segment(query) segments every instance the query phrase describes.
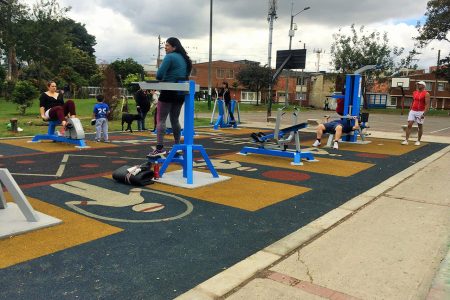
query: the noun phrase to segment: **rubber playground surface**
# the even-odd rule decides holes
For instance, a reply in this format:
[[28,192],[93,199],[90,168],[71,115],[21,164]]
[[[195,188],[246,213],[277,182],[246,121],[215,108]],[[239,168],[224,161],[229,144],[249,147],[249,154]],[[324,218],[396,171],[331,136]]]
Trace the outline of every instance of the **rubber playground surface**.
[[[30,139],[12,139],[0,140],[0,168],[8,168],[35,210],[63,220],[62,224],[6,239],[0,240],[0,277],[4,284],[0,292],[0,299],[172,299],[307,224],[374,186],[443,148],[444,144],[424,143],[420,146],[402,146],[398,140],[369,138],[370,144],[353,144],[341,143],[339,151],[328,148],[313,149],[309,147],[314,141],[314,133],[300,132],[302,150],[310,150],[319,162],[306,162],[301,166],[290,165],[293,159],[253,154],[246,156],[237,154],[243,146],[256,146],[249,137],[252,132],[268,132],[267,129],[247,128],[214,130],[207,128],[196,128],[195,144],[202,144],[218,173],[232,178],[226,181],[194,189],[188,189],[156,183],[142,188],[117,183],[111,177],[111,172],[124,165],[137,165],[146,161],[145,156],[155,144],[156,136],[148,132],[118,133],[110,135],[112,143],[96,143],[88,136],[89,149],[78,150],[72,145],[48,142],[28,143]],[[195,170],[207,172],[204,161],[195,157]],[[181,168],[175,164],[169,167],[167,173]]]

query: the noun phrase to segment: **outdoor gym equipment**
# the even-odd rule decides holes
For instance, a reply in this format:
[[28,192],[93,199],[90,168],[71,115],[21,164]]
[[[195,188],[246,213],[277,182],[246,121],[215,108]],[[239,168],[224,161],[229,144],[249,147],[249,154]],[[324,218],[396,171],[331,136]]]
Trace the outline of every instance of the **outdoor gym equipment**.
[[363,67],[359,69],[353,74],[346,74],[345,91],[345,95],[333,95],[332,98],[339,98],[344,99],[344,107],[343,116],[347,116],[342,118],[347,118],[353,127],[355,123],[354,117],[360,118],[360,130],[355,130],[348,134],[343,135],[341,139],[343,142],[347,142],[358,143],[358,136],[360,136],[363,143],[367,143],[364,141],[365,135],[362,133],[364,128],[368,128],[367,124],[369,114],[365,113],[361,114],[360,111],[362,91],[361,90],[362,78],[360,73],[369,70],[373,69],[378,67],[375,65],[369,65]]
[[[239,154],[246,155],[250,153],[283,157],[289,157],[293,158],[292,165],[304,165],[301,161],[303,158],[310,162],[315,161],[313,154],[308,151],[301,151],[300,145],[299,130],[307,127],[307,123],[302,123],[298,124],[298,110],[296,107],[292,116],[292,126],[286,128],[280,129],[281,119],[284,114],[285,107],[278,109],[275,128],[273,134],[255,133],[250,134],[252,138],[258,145],[258,147],[243,147]],[[288,144],[294,140],[295,146],[295,150],[288,149]],[[269,145],[268,142],[270,142],[275,140],[275,144]]]
[[48,121],[48,130],[47,134],[39,134],[33,137],[32,142],[39,142],[42,140],[50,140],[55,142],[59,142],[73,144],[78,148],[90,148],[86,145],[85,138],[85,134],[81,123],[78,118],[68,118],[67,123],[69,124],[65,132],[64,136],[58,135],[56,131],[56,126],[61,124],[60,120],[54,121]]
[[230,116],[226,107],[224,99],[217,98],[214,103],[213,111],[212,112],[210,124],[214,124],[213,123],[216,107],[218,108],[218,116],[216,121],[213,126],[214,130],[218,130],[220,126],[220,128],[231,128],[229,127],[237,128],[237,125],[240,124],[240,116],[239,103],[235,100],[231,100],[230,105],[230,109],[234,116],[236,108],[237,114],[237,119],[233,124],[231,121]]
[[[157,162],[162,164],[159,170],[159,177],[162,179],[166,170],[170,163],[174,162],[182,164],[183,170],[183,178],[186,178],[186,183],[190,185],[194,184],[193,159],[193,151],[199,151],[214,178],[219,178],[218,174],[214,168],[205,150],[202,145],[194,144],[194,98],[195,92],[199,90],[199,86],[195,84],[195,81],[189,81],[176,83],[160,82],[138,82],[140,88],[150,90],[170,90],[183,92],[185,96],[184,109],[184,144],[177,144],[173,146],[166,159],[155,157],[157,158],[149,158],[149,161],[153,163]],[[180,157],[177,152],[181,152],[184,154]]]

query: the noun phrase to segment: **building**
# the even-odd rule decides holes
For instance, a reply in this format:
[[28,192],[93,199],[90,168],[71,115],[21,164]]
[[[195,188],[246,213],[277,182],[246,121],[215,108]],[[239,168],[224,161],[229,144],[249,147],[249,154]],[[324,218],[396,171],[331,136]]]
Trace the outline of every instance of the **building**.
[[[213,90],[222,86],[222,82],[226,81],[229,85],[232,98],[240,102],[252,103],[256,103],[257,96],[255,91],[252,91],[239,84],[236,77],[240,70],[248,64],[261,64],[258,62],[243,60],[232,62],[221,60],[211,62],[211,86]],[[306,81],[306,77],[302,79],[300,72],[295,72],[291,71],[289,76],[288,91],[290,104],[298,104],[301,100],[303,105],[307,105],[307,88],[306,84],[302,86],[301,83]],[[201,97],[206,98],[208,94],[208,82],[209,63],[194,63],[190,78],[200,85]],[[282,103],[285,101],[286,79],[286,71],[283,71],[278,80],[277,84],[272,88],[273,92],[273,102],[278,102]],[[264,93],[259,95],[259,98],[263,104],[269,98],[265,90]]]
[[[412,102],[412,94],[416,88],[416,83],[419,81],[424,81],[426,84],[426,89],[429,93],[431,98],[431,108],[437,109],[441,109],[450,110],[450,90],[449,83],[444,79],[439,78],[433,73],[419,73],[417,74],[410,75],[407,77],[403,77],[408,79],[409,83],[407,86],[403,86],[404,95],[403,104],[403,108],[409,108]],[[398,108],[402,108],[402,91],[400,87],[396,86],[392,86],[390,90],[390,97],[391,95],[390,104]]]

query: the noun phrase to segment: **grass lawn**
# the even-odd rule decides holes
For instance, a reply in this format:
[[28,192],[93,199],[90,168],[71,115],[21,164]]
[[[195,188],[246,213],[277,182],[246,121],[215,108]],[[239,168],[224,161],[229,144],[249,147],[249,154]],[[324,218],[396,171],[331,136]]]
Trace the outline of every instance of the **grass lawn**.
[[[39,133],[47,133],[47,123],[41,120],[39,113],[39,100],[37,99],[33,102],[33,106],[27,108],[25,115],[20,115],[16,109],[17,105],[0,97],[0,137],[11,137],[32,136]],[[77,115],[81,122],[86,133],[90,133],[95,132],[95,128],[89,124],[92,117],[92,111],[96,101],[95,99],[74,99],[77,111]],[[254,104],[239,104],[240,112],[266,112],[268,107],[264,104],[256,105]],[[211,103],[211,110],[208,109],[208,103],[205,101],[195,101],[195,109],[196,113],[203,112],[211,112],[214,104],[213,100]],[[13,117],[18,119],[18,126],[24,130],[15,134],[7,129],[7,125]],[[396,114],[400,115],[401,109],[372,109],[367,111],[371,113]],[[121,120],[114,120],[109,123],[110,131],[121,131]],[[194,126],[207,126],[210,122],[210,118],[195,118]],[[432,110],[427,115],[448,116],[448,111],[436,110]],[[129,112],[136,113],[136,106],[134,100],[128,101]],[[153,116],[151,115],[146,117],[146,128],[153,128]],[[283,105],[277,104],[272,105],[272,112]],[[293,106],[288,106],[287,111],[293,110]],[[133,123],[133,128],[137,128],[136,123]],[[404,112],[405,114],[409,111],[405,108]],[[301,108],[301,110],[306,110],[309,108]]]
[[[40,118],[39,111],[39,100],[35,99],[32,106],[26,109],[26,115],[20,115],[17,110],[17,105],[0,97],[0,137],[11,137],[32,136],[41,133],[47,133],[47,123]],[[89,124],[92,117],[92,110],[97,100],[93,99],[73,99],[76,105],[77,115],[81,122],[86,133],[90,133],[95,132],[95,128]],[[267,109],[265,105],[244,104],[240,104],[240,111],[243,112],[253,111],[258,112],[265,112]],[[208,109],[208,103],[205,101],[195,101],[195,112],[211,112],[215,102],[211,102],[211,110]],[[7,129],[7,125],[13,117],[18,119],[18,127],[23,128],[22,132],[14,133]],[[114,120],[109,122],[109,131],[121,131],[121,120]],[[210,118],[195,118],[194,126],[206,126],[210,124]],[[134,100],[128,100],[128,107],[130,112],[136,113],[136,105]],[[146,128],[153,128],[153,114],[146,117]],[[280,105],[274,105],[272,109],[277,109]],[[138,127],[134,121],[133,129]]]

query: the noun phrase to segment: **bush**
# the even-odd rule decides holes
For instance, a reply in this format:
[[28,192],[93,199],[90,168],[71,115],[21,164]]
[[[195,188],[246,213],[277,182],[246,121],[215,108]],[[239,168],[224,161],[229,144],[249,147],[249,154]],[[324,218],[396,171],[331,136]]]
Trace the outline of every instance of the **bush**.
[[26,111],[26,108],[30,107],[33,103],[33,99],[37,97],[38,93],[37,89],[34,86],[31,82],[27,81],[17,81],[17,82],[12,93],[12,101],[17,104],[18,104],[18,109],[21,115],[24,115]]

